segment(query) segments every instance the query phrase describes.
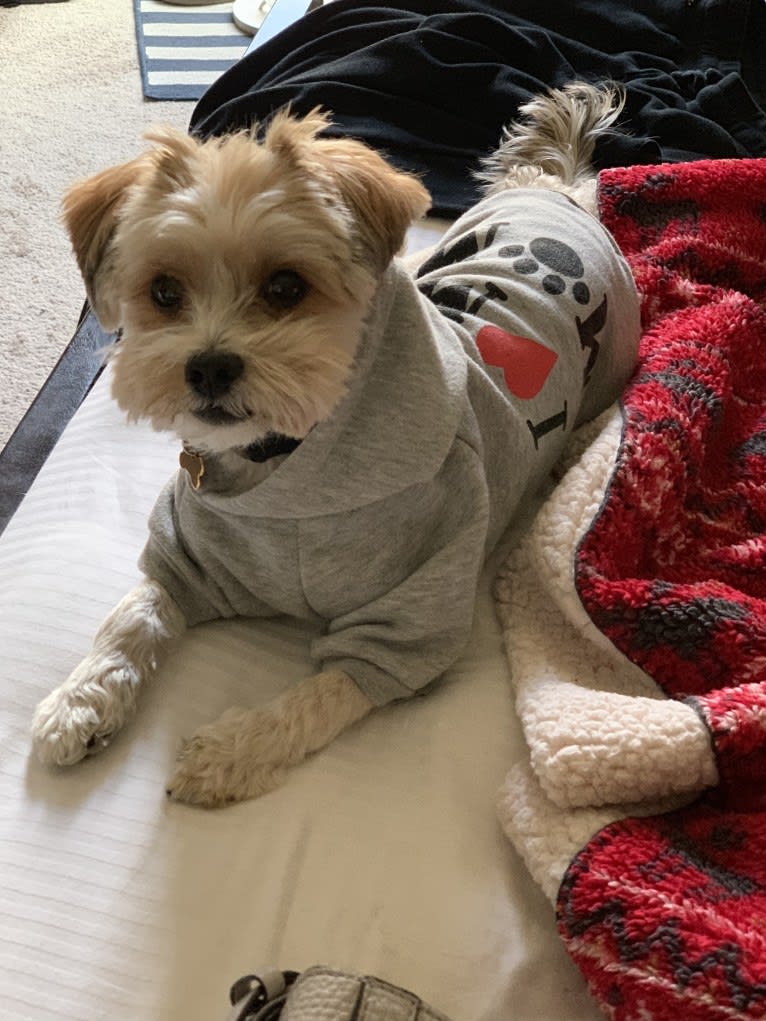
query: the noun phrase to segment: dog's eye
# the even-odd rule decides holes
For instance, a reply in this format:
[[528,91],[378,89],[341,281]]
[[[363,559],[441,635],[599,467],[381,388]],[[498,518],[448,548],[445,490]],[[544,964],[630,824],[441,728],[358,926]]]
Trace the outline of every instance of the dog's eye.
[[179,280],[169,275],[159,275],[152,280],[150,291],[152,300],[156,307],[165,312],[174,312],[180,308],[183,298],[183,287]]
[[261,290],[261,296],[273,307],[286,310],[291,309],[298,305],[305,296],[308,290],[308,284],[297,272],[287,269],[283,269],[275,272],[267,279]]

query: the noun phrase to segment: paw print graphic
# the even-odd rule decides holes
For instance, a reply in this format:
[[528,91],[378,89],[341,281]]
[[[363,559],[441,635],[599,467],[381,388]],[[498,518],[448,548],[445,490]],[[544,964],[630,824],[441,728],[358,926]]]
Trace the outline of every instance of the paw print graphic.
[[591,299],[590,289],[582,278],[585,272],[585,268],[577,252],[566,243],[547,237],[539,237],[530,242],[528,250],[522,245],[506,245],[499,249],[500,256],[513,260],[511,266],[516,273],[523,275],[537,274],[542,268],[545,274],[540,283],[545,292],[552,295],[562,294],[566,291],[568,282],[572,281],[571,293],[575,301],[581,305],[587,305]]

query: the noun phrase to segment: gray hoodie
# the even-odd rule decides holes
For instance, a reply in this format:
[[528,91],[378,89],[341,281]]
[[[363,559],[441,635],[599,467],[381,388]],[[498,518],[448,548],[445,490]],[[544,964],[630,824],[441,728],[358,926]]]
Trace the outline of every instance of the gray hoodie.
[[484,200],[453,225],[415,280],[396,262],[385,272],[366,323],[349,389],[331,417],[320,424],[262,481],[246,490],[231,471],[232,458],[213,463],[197,492],[183,470],[163,489],[152,514],[141,568],[167,588],[191,624],[222,617],[286,614],[323,623],[311,653],[321,667],[346,670],[376,705],[410,695],[442,674],[457,659],[471,630],[476,585],[483,563],[526,494],[533,492],[557,459],[573,427],[615,401],[634,367],[639,336],[639,303],[632,277],[612,238],[596,220],[559,193],[517,189]]

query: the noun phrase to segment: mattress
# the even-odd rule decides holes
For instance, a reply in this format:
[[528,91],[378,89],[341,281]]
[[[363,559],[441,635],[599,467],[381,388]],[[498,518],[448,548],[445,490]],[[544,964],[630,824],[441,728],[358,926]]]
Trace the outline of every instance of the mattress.
[[0,736],[0,1014],[18,1021],[75,1021],[126,1018],[136,1021],[174,1021],[225,1017],[229,985],[242,974],[270,967],[300,970],[319,963],[375,975],[408,988],[457,1021],[594,1021],[600,1014],[557,936],[553,912],[500,828],[495,809],[498,788],[511,767],[528,756],[513,709],[507,664],[490,592],[493,571],[515,538],[512,533],[482,578],[471,643],[460,661],[427,696],[382,709],[290,773],[285,785],[258,800],[211,812],[169,802],[163,791],[182,738],[232,705],[257,706],[310,672],[308,626],[291,620],[215,622],[189,631],[143,696],[136,718],[104,753],[69,768],[51,771],[30,758],[29,728],[34,706],[81,660],[102,617],[140,576],[136,564],[154,496],[177,464],[177,441],[125,422],[110,399],[108,368],[78,411],[0,541],[0,640],[2,644]]

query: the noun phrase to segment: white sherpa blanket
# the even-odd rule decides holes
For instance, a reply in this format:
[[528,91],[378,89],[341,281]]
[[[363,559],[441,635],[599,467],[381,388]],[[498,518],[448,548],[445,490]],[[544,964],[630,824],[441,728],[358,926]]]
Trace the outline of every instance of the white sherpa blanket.
[[615,462],[622,431],[622,412],[616,407],[581,429],[569,452],[567,472],[541,507],[528,533],[500,568],[494,593],[508,656],[516,706],[529,749],[529,765],[516,765],[509,773],[500,794],[499,811],[502,826],[547,896],[554,902],[562,878],[573,856],[604,826],[622,817],[653,814],[677,806],[718,779],[708,731],[698,713],[687,703],[668,699],[651,677],[621,654],[593,624],[580,603],[574,584],[575,550],[599,511]]
[[499,800],[502,825],[552,902],[563,942],[610,1021],[724,1021],[766,1017],[766,545],[766,160],[715,160],[658,167],[639,166],[603,171],[599,180],[600,215],[629,261],[642,299],[642,338],[636,370],[619,408],[579,438],[580,451],[498,578],[497,598],[528,755],[507,777]]

